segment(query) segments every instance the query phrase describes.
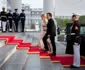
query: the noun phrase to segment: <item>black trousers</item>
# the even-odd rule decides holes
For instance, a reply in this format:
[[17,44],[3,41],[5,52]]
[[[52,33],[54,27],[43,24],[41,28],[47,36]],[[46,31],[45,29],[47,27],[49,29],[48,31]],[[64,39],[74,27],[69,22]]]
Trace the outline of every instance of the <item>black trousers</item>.
[[25,22],[26,21],[21,21],[22,30],[20,31],[24,32]]
[[[55,36],[50,36],[50,40],[53,48],[53,54],[56,54],[56,47],[55,40]],[[45,46],[45,48],[48,52],[49,50],[47,43],[48,35],[46,34],[43,38],[43,42]]]
[[16,29],[17,32],[18,30],[18,21],[14,21]]
[[11,30],[12,28],[12,20],[9,20],[9,26]]

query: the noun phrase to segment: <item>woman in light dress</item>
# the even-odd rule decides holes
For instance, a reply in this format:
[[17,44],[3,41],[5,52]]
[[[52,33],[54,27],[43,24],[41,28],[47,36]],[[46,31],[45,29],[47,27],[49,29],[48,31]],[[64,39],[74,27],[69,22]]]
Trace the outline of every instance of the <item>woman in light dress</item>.
[[[42,39],[46,33],[47,31],[47,25],[48,21],[45,14],[42,14],[41,17],[43,22],[41,28],[41,33],[40,38],[38,42],[38,46],[43,50],[45,50],[43,41],[42,40]],[[47,39],[47,43],[49,48],[49,53],[51,53],[52,52],[51,47],[51,46],[48,40]]]

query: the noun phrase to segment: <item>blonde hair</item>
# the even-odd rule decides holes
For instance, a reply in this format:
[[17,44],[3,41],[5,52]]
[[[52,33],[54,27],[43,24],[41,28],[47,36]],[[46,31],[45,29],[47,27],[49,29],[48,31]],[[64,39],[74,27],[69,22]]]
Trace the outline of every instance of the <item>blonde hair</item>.
[[46,14],[43,14],[40,16],[46,18]]

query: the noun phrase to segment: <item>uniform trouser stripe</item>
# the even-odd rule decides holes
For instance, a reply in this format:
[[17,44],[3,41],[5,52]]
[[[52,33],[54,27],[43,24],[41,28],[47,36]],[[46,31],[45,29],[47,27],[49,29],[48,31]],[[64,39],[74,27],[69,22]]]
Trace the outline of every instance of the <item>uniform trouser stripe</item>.
[[74,50],[74,60],[73,65],[79,67],[80,67],[80,45],[77,44],[73,46]]
[[1,22],[2,24],[2,31],[6,31],[6,26],[7,22],[3,21]]

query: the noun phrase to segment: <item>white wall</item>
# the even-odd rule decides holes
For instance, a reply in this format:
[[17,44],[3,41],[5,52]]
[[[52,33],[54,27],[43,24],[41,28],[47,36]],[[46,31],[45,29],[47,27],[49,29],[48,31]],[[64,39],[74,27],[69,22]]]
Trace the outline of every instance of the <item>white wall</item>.
[[85,15],[85,0],[54,0],[56,1],[55,4],[56,4],[55,7],[55,15],[58,16],[71,16],[73,12],[74,13],[75,13],[79,15]]
[[11,6],[12,11],[14,12],[14,8],[15,10],[17,7],[19,14],[21,12],[22,8],[22,0],[10,0]]
[[55,0],[43,0],[43,10],[45,14],[49,12],[53,14],[54,16],[54,10],[55,4]]
[[0,0],[0,10],[1,12],[3,6],[4,7],[7,9],[7,0]]

